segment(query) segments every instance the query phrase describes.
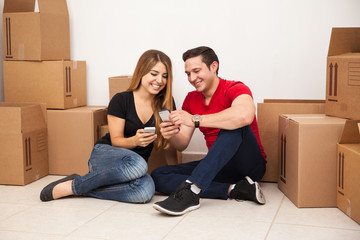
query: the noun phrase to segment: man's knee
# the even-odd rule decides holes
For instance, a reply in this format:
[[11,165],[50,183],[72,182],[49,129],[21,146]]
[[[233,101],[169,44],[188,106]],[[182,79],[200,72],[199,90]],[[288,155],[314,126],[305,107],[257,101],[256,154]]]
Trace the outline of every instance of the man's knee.
[[156,185],[158,184],[160,176],[163,174],[163,167],[159,167],[155,169],[151,172],[151,176]]

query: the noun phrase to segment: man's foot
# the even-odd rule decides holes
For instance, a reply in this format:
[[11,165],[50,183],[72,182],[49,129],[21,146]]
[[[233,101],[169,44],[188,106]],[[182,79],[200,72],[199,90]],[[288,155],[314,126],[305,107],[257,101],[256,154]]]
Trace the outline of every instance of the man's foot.
[[162,201],[154,203],[153,207],[157,210],[164,213],[171,215],[182,215],[188,212],[199,208],[200,206],[199,200],[199,196],[191,191],[191,183],[183,182],[168,198]]
[[262,205],[266,203],[265,197],[262,192],[259,184],[258,183],[253,181],[250,177],[246,176],[245,178],[237,182],[233,190],[231,190],[230,195],[229,197],[233,199],[240,200],[250,200]]
[[74,174],[71,175],[56,181],[49,184],[45,187],[43,189],[40,194],[40,197],[41,201],[49,201],[54,200],[53,191],[54,187],[61,183],[71,180],[72,180],[79,176],[80,175]]

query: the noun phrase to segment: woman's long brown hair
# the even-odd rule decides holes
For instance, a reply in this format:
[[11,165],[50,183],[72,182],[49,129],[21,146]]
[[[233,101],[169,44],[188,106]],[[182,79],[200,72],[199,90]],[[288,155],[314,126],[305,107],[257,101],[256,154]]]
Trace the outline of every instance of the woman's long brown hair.
[[128,91],[133,91],[139,88],[141,83],[142,77],[151,71],[152,68],[159,62],[163,63],[166,68],[168,77],[167,80],[166,87],[157,94],[154,98],[152,105],[156,122],[155,123],[156,128],[156,132],[158,136],[156,141],[154,145],[156,149],[165,149],[169,147],[169,141],[163,138],[160,132],[160,128],[159,126],[161,122],[158,112],[159,110],[166,109],[173,110],[172,85],[173,79],[172,70],[172,66],[170,58],[164,53],[160,51],[156,50],[149,50],[144,52],[138,61],[132,77],[132,80],[128,89]]

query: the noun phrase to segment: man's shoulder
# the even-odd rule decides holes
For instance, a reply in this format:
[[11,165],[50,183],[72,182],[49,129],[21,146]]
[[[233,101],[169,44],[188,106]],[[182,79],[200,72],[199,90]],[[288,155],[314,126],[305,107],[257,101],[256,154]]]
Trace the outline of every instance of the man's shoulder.
[[199,92],[195,90],[195,91],[188,92],[186,98],[189,98],[190,99],[202,97],[202,93]]
[[235,85],[244,86],[246,86],[243,82],[239,81],[232,80],[228,80],[221,78],[220,77],[220,81],[224,84],[223,85],[227,87],[231,87]]
[[225,96],[229,97],[233,100],[234,99],[238,96],[243,94],[247,94],[251,96],[252,96],[251,89],[250,91],[249,87],[242,82],[241,81],[225,80],[222,79],[222,91]]

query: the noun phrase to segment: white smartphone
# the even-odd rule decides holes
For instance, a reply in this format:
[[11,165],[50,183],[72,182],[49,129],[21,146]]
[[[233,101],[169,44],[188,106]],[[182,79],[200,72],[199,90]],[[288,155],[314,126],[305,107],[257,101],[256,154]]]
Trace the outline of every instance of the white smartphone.
[[144,130],[144,132],[150,132],[154,134],[155,134],[156,130],[156,128],[154,127],[145,127]]
[[164,109],[159,111],[158,112],[158,113],[160,117],[163,122],[170,121],[169,119],[170,111],[169,109]]

